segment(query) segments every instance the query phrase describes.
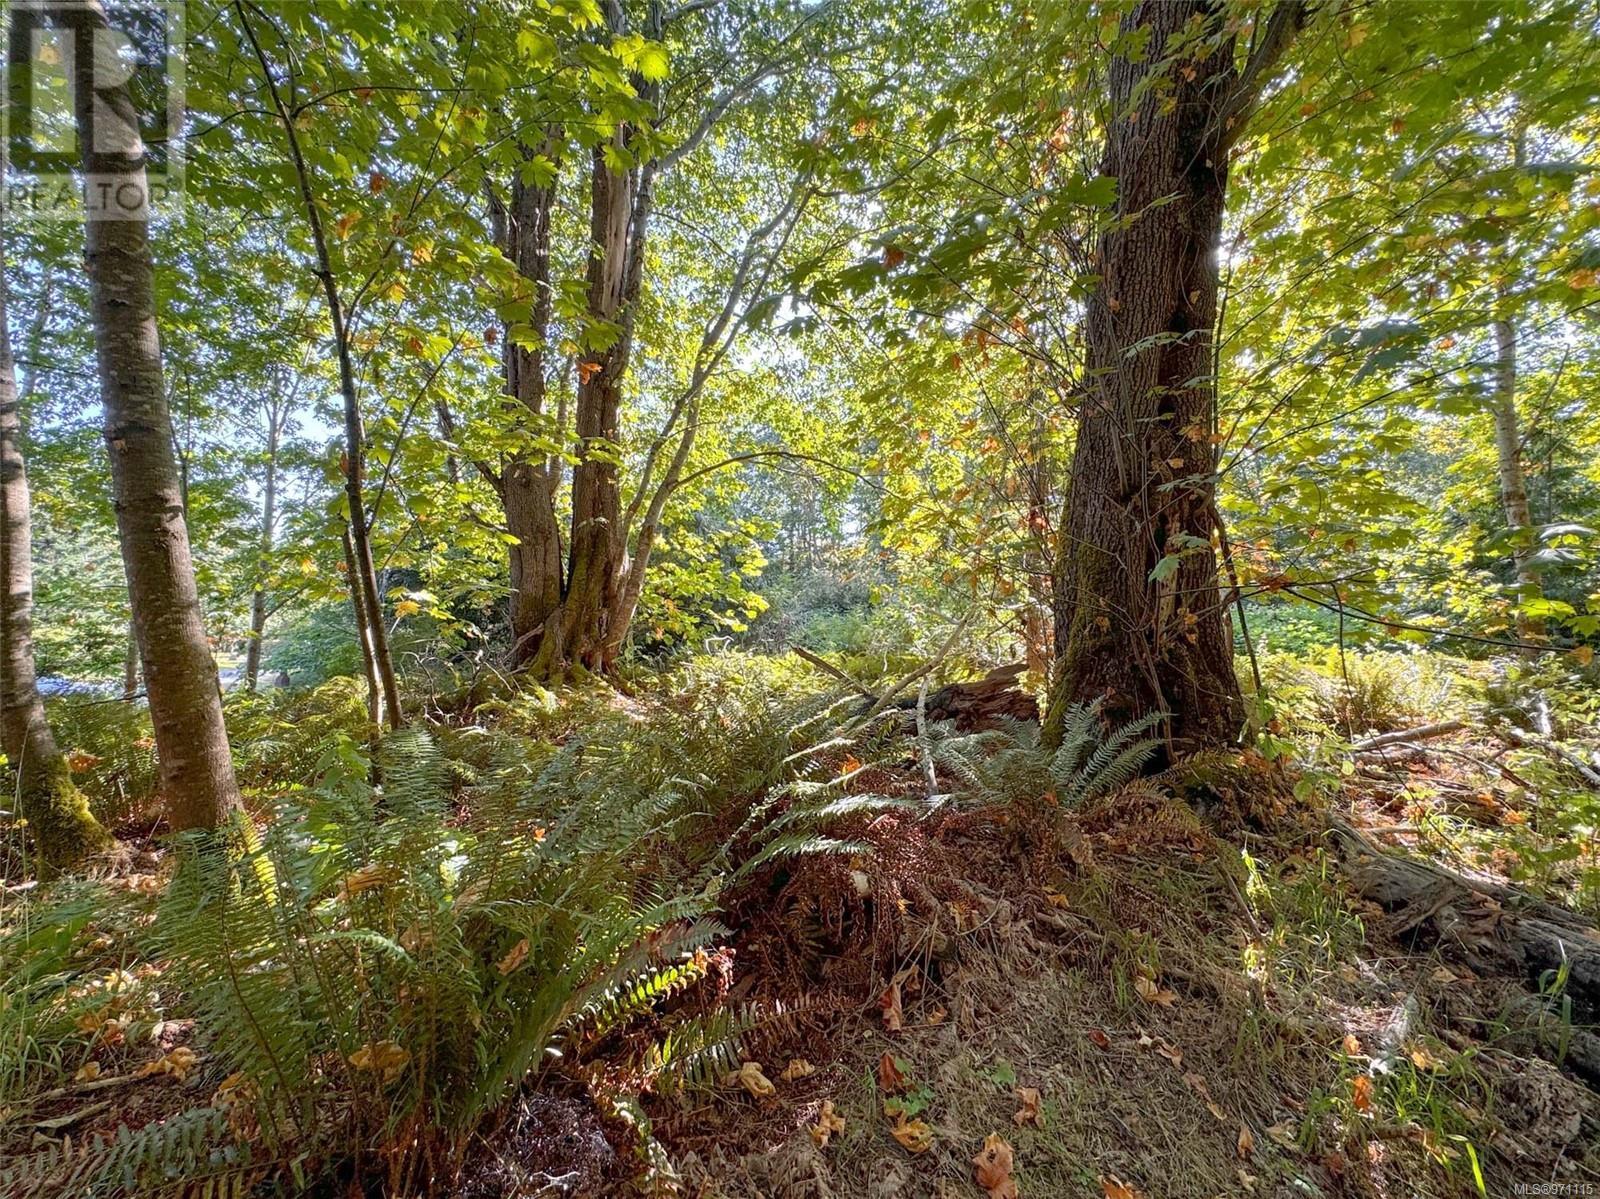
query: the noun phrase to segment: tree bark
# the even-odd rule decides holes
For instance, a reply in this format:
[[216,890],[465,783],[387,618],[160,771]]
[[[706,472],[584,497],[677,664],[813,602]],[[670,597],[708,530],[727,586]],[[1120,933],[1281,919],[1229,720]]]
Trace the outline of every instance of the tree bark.
[[140,677],[140,666],[137,639],[137,628],[131,617],[128,623],[123,675],[123,700],[132,701],[137,695]]
[[[86,799],[72,781],[70,769],[53,736],[37,686],[32,639],[31,500],[23,449],[19,393],[10,338],[7,289],[0,277],[0,745],[17,774],[16,796],[19,815],[26,821],[41,860],[49,869],[67,868],[111,844],[111,838],[90,812]],[[4,264],[4,247],[0,240],[0,274]],[[38,327],[42,330],[45,308],[41,306]]]
[[[239,801],[215,669],[201,615],[172,441],[156,318],[147,211],[89,212],[85,253],[117,521],[170,825],[175,829],[218,827],[238,809]],[[144,152],[131,95],[124,84],[97,87],[93,48],[113,46],[100,0],[64,0],[47,6],[53,20],[74,34],[74,112],[90,196],[148,194]]]
[[247,648],[244,683],[246,691],[253,694],[257,691],[262,651],[262,643],[268,614],[266,580],[270,556],[274,547],[278,453],[282,429],[281,411],[285,407],[275,395],[268,405],[268,436],[266,470],[263,491],[262,522],[258,548],[257,579],[252,595],[250,637]]
[[[563,575],[561,538],[555,510],[557,470],[553,456],[540,459],[526,451],[518,451],[492,481],[500,494],[508,531],[516,540],[509,550],[510,586],[510,620],[513,638],[513,666],[522,667],[537,658],[549,619],[561,605]],[[511,322],[507,322],[503,341],[507,394],[524,415],[525,427],[530,434],[544,433],[544,408],[547,390],[545,351],[555,292],[550,278],[551,222],[558,181],[541,186],[525,182],[519,173],[512,185],[509,211],[491,197],[496,234],[502,250],[532,290],[531,340],[515,338]],[[559,130],[551,129],[541,152],[555,161],[559,161]],[[524,147],[525,160],[536,152]]]
[[358,643],[367,690],[368,719],[374,726],[382,723],[382,695],[372,647],[370,620],[364,600],[363,591],[357,579],[358,565],[349,523],[345,524],[342,537],[343,550]]
[[[642,278],[644,244],[651,210],[654,166],[650,164],[624,172],[612,172],[600,146],[592,154],[587,306],[589,322],[621,331],[605,350],[591,349],[577,365],[579,378],[575,420],[579,459],[572,476],[572,521],[565,589],[559,607],[549,615],[532,668],[536,674],[556,678],[574,666],[606,672],[615,662],[608,650],[608,618],[616,606],[622,555],[619,475],[621,387],[631,358],[633,313]],[[616,133],[617,145],[627,148],[628,129]]]
[[1101,700],[1108,720],[1122,722],[1153,712],[1167,713],[1169,745],[1177,751],[1231,743],[1242,731],[1243,707],[1212,541],[1215,474],[1216,383],[1211,343],[1218,314],[1218,270],[1229,148],[1269,69],[1304,17],[1297,5],[1283,4],[1262,22],[1256,48],[1242,71],[1235,68],[1232,37],[1169,59],[1168,43],[1195,21],[1215,23],[1222,14],[1206,0],[1142,0],[1124,19],[1125,32],[1147,26],[1150,37],[1142,58],[1114,57],[1109,72],[1111,123],[1100,171],[1119,184],[1115,212],[1097,247],[1099,286],[1085,317],[1086,368],[1053,594],[1057,663],[1045,738],[1055,739],[1069,704]]

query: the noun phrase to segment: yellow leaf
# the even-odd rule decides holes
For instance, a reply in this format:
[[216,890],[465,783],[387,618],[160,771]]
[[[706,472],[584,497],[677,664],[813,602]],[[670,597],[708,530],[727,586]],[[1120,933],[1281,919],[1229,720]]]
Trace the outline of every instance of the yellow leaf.
[[343,240],[347,238],[352,228],[361,219],[362,215],[359,211],[351,211],[340,217],[335,224],[335,232],[339,239]]
[[1254,1146],[1254,1139],[1251,1130],[1245,1125],[1241,1124],[1236,1143],[1237,1154],[1241,1160],[1247,1159],[1253,1154]]
[[1132,1186],[1125,1183],[1115,1176],[1101,1176],[1099,1180],[1105,1199],[1144,1199],[1142,1193]]
[[833,1133],[842,1133],[845,1128],[845,1120],[836,1113],[832,1100],[825,1100],[821,1106],[817,1123],[808,1129],[811,1137],[818,1148],[825,1148]]
[[815,1073],[816,1069],[808,1060],[794,1057],[780,1074],[780,1079],[789,1083],[809,1076]]
[[179,1046],[160,1058],[147,1063],[136,1072],[136,1077],[146,1077],[156,1075],[170,1075],[179,1082],[183,1081],[199,1060],[195,1051],[185,1046]]
[[907,1120],[904,1113],[898,1113],[891,1134],[900,1145],[912,1154],[923,1154],[931,1148],[933,1141],[932,1129],[924,1120]]
[[397,1078],[410,1058],[410,1052],[391,1039],[378,1042],[370,1042],[349,1056],[348,1061],[356,1069],[380,1073],[384,1082],[390,1082]]
[[91,1060],[79,1068],[73,1075],[73,1082],[78,1083],[91,1081],[99,1077],[101,1073],[101,1067],[98,1061]]
[[342,882],[342,892],[346,897],[386,885],[396,880],[399,876],[398,870],[391,865],[380,863],[372,863],[353,872],[345,877]]
[[414,600],[406,599],[395,604],[395,613],[397,618],[401,619],[416,615],[421,611],[421,604]]
[[753,1097],[758,1099],[774,1096],[777,1088],[763,1073],[760,1064],[753,1062],[743,1062],[739,1070],[730,1072],[723,1077],[724,1086],[741,1086]]

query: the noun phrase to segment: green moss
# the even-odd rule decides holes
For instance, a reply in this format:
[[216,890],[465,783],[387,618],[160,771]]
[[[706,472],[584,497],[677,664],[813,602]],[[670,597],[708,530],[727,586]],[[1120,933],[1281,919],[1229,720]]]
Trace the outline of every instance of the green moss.
[[93,854],[108,849],[114,840],[90,811],[88,800],[73,782],[65,761],[59,760],[24,784],[19,793],[20,808],[42,863],[51,871],[70,868]]

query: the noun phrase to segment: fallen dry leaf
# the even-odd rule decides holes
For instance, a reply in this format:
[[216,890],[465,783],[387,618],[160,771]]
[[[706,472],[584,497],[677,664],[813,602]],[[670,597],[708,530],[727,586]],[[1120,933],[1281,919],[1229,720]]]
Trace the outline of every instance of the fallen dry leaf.
[[738,1070],[730,1072],[723,1077],[724,1086],[741,1086],[753,1097],[759,1099],[773,1096],[776,1092],[776,1086],[763,1073],[760,1064],[753,1062],[744,1062]]
[[1207,1109],[1219,1123],[1227,1123],[1227,1117],[1210,1092],[1209,1087],[1203,1076],[1193,1072],[1188,1072],[1183,1075],[1184,1080],[1195,1093],[1204,1103]]
[[1236,1143],[1237,1153],[1241,1160],[1248,1159],[1254,1152],[1254,1137],[1248,1126],[1241,1124]]
[[901,988],[899,982],[891,982],[879,998],[878,1005],[882,1011],[885,1029],[890,1032],[897,1032],[903,1029],[903,1016]]
[[1020,1127],[1029,1122],[1041,1123],[1041,1094],[1038,1088],[1018,1086],[1013,1091],[1021,1106],[1013,1117],[1015,1123]]
[[1159,987],[1153,977],[1141,972],[1135,978],[1134,983],[1135,991],[1145,1002],[1165,1007],[1173,1006],[1177,998],[1176,992]]
[[1366,1112],[1372,1110],[1373,1081],[1368,1075],[1359,1075],[1352,1080],[1352,1104],[1358,1112]]
[[1181,1068],[1183,1059],[1182,1050],[1164,1039],[1158,1039],[1156,1045],[1157,1052],[1172,1063],[1175,1068]]
[[1418,1045],[1411,1049],[1408,1056],[1417,1069],[1432,1072],[1443,1069],[1444,1064],[1428,1050],[1426,1046]]
[[818,1122],[807,1130],[818,1148],[826,1148],[832,1133],[842,1133],[845,1128],[845,1122],[842,1116],[838,1115],[831,1100],[824,1100],[818,1115]]
[[880,1056],[877,1074],[880,1087],[888,1094],[898,1094],[907,1089],[909,1081],[893,1054],[886,1051]]
[[1358,1038],[1352,1033],[1347,1033],[1342,1042],[1342,1050],[1346,1056],[1353,1057],[1362,1055],[1362,1047]]
[[501,975],[509,975],[524,963],[529,954],[529,942],[527,938],[522,938],[505,955],[497,964],[497,969]]
[[380,1072],[384,1083],[390,1082],[397,1078],[410,1058],[410,1052],[392,1040],[370,1042],[350,1055],[348,1062],[357,1069]]
[[1014,1155],[1012,1147],[997,1133],[992,1132],[986,1137],[982,1149],[973,1159],[975,1182],[993,1199],[1018,1199],[1018,1189],[1012,1174]]
[[1068,909],[1069,901],[1066,895],[1058,891],[1045,887],[1043,894],[1049,906],[1058,909]]
[[1109,1038],[1105,1032],[1097,1028],[1088,1030],[1087,1037],[1094,1045],[1103,1050],[1110,1050],[1110,1042]]
[[933,1141],[933,1133],[931,1128],[925,1121],[918,1119],[908,1121],[903,1113],[899,1113],[891,1130],[891,1134],[900,1145],[912,1154],[923,1154],[931,1148]]
[[780,1081],[791,1082],[810,1076],[816,1072],[816,1067],[806,1060],[799,1058],[792,1058],[786,1067],[780,1074]]
[[73,1082],[78,1083],[92,1081],[101,1075],[101,1067],[98,1061],[91,1060],[79,1068],[73,1075]]
[[929,1026],[935,1026],[940,1024],[947,1018],[948,1014],[947,1009],[941,1005],[935,1005],[926,1015],[924,1023]]
[[382,886],[399,879],[399,872],[396,867],[383,863],[372,863],[345,876],[341,885],[341,897],[346,897]]
[[154,1075],[170,1075],[178,1081],[183,1081],[199,1060],[195,1051],[185,1046],[178,1046],[160,1058],[145,1064],[136,1073],[136,1077],[146,1077]]
[[915,995],[921,988],[921,976],[919,967],[914,964],[904,968],[891,977],[891,985],[899,985],[905,994]]
[[1115,1176],[1101,1176],[1099,1180],[1105,1199],[1144,1199],[1143,1195],[1135,1188],[1123,1182]]

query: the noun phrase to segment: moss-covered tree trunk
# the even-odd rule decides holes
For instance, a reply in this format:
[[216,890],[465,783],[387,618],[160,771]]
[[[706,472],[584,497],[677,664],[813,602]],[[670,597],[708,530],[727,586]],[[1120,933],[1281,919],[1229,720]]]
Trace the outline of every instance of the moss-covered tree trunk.
[[[111,839],[91,813],[54,738],[37,688],[32,638],[31,499],[22,442],[21,403],[11,346],[6,288],[0,280],[0,744],[17,774],[16,801],[43,862],[50,868],[68,867],[110,844]],[[4,264],[4,248],[0,242],[0,270]]]
[[1086,368],[1054,592],[1056,668],[1046,735],[1057,736],[1067,704],[1100,700],[1113,722],[1161,711],[1170,715],[1169,740],[1179,750],[1226,744],[1241,733],[1243,708],[1212,540],[1216,483],[1216,382],[1213,376],[1213,335],[1218,306],[1218,265],[1230,147],[1270,67],[1301,22],[1299,5],[1284,4],[1259,22],[1248,64],[1236,68],[1234,37],[1223,32],[1221,7],[1201,0],[1143,0],[1124,18],[1122,44],[1141,46],[1141,54],[1114,57],[1109,74],[1111,116],[1101,171],[1118,182],[1118,203],[1097,248],[1098,286],[1085,315]]
[[[153,724],[168,821],[174,829],[219,827],[239,808],[239,793],[231,760],[215,668],[200,611],[162,370],[147,211],[131,208],[88,213],[85,254],[118,531]],[[91,195],[108,199],[148,194],[143,145],[131,95],[118,72],[96,73],[94,47],[115,45],[99,0],[48,3],[50,18],[74,35],[74,113]]]

